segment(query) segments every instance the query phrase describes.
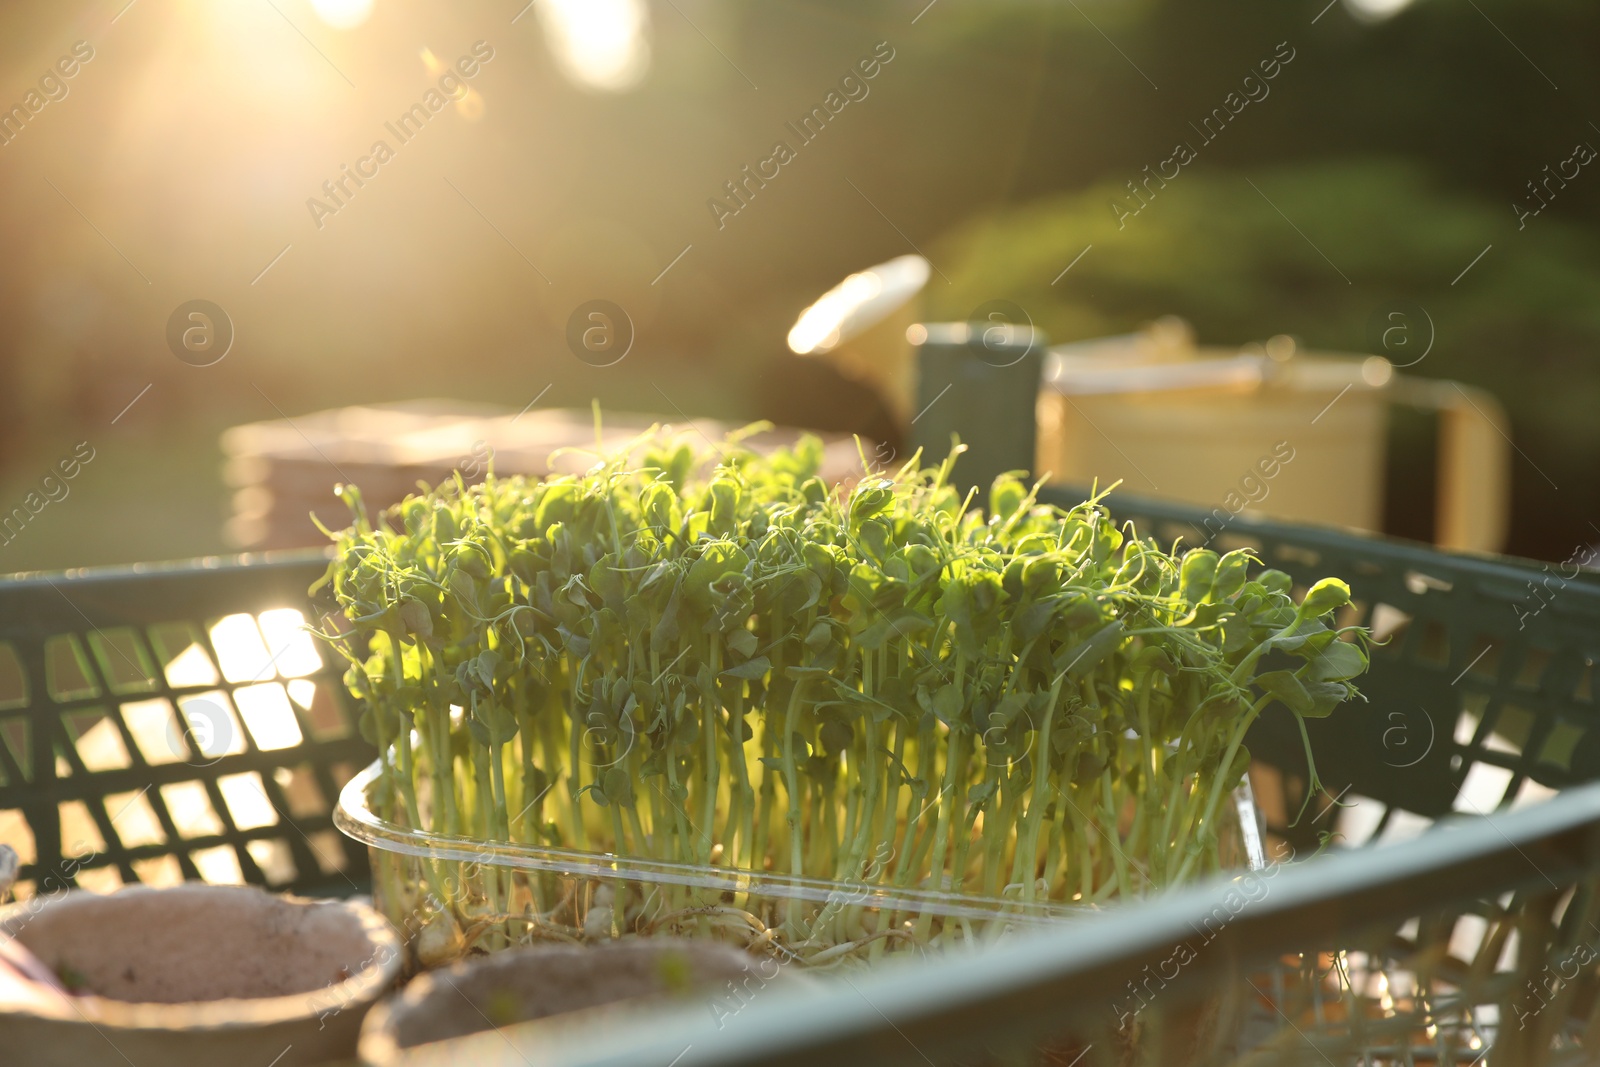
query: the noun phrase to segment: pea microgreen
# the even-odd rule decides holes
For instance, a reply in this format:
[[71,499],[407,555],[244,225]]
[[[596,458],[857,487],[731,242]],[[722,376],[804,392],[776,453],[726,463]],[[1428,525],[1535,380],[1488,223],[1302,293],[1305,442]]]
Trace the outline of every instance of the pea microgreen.
[[[1366,632],[1334,621],[1351,596],[1341,580],[1321,580],[1296,601],[1288,574],[1260,567],[1248,552],[1162,546],[1114,523],[1102,493],[1070,509],[1045,504],[1014,474],[996,480],[981,511],[949,484],[952,461],[865,476],[845,493],[821,481],[818,440],[761,457],[731,439],[711,456],[655,433],[579,476],[501,477],[425,490],[368,522],[355,487],[340,488],[354,515],[327,574],[347,625],[326,637],[350,661],[345,681],[364,706],[360,728],[383,754],[371,801],[394,819],[432,832],[859,883],[983,893],[1028,901],[1101,901],[1180,883],[1226,865],[1227,796],[1247,769],[1246,730],[1273,701],[1302,719],[1325,716],[1350,697],[1367,662]],[[750,918],[773,938],[823,951],[891,936],[930,937],[927,914],[905,930],[852,904],[804,921],[797,901]],[[433,865],[421,885],[465,929],[486,917],[555,914],[509,874],[487,866],[466,880]],[[646,925],[618,902],[612,932]]]

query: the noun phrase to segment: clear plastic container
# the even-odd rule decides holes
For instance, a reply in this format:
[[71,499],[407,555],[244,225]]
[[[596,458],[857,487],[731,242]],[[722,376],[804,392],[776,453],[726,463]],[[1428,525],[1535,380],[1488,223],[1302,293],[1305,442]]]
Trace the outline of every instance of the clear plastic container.
[[[1017,889],[994,896],[871,883],[815,879],[711,865],[658,861],[515,842],[483,841],[414,829],[378,814],[369,801],[371,785],[381,772],[376,761],[345,785],[335,816],[337,828],[371,848],[375,902],[403,934],[413,967],[433,967],[471,953],[542,941],[581,942],[617,937],[668,934],[719,938],[763,955],[818,967],[871,961],[894,953],[981,944],[1022,928],[1082,917],[1096,905],[1055,900],[1025,900]],[[1259,818],[1246,780],[1226,809],[1224,856],[1231,867],[1257,869],[1265,865]]]

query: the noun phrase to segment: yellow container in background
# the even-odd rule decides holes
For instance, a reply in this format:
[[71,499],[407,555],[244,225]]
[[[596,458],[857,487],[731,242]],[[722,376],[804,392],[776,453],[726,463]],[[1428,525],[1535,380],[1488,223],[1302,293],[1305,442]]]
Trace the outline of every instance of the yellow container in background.
[[1214,538],[1242,513],[1374,531],[1381,530],[1389,407],[1398,403],[1430,409],[1439,414],[1439,495],[1435,504],[1437,541],[1442,547],[1491,552],[1501,548],[1506,534],[1509,469],[1505,414],[1491,395],[1457,383],[1401,377],[1383,357],[1301,352],[1284,336],[1248,351],[1194,347],[1186,326],[1168,319],[1142,334],[1057,347],[1047,363],[1038,406],[1039,449],[1036,469],[1056,482],[1107,485],[1120,479],[1126,492],[1187,502],[1211,511],[1204,535]]

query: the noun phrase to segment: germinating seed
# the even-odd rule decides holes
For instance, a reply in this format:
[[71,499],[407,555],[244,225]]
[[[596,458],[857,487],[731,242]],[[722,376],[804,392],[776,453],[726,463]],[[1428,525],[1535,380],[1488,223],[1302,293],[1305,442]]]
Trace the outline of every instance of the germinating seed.
[[[433,832],[878,885],[990,894],[1019,902],[1102,901],[1179,883],[1227,865],[1228,795],[1248,767],[1244,732],[1273,700],[1303,718],[1330,715],[1367,665],[1366,631],[1332,622],[1351,597],[1343,581],[1324,578],[1296,605],[1286,573],[1265,569],[1251,579],[1248,552],[1170,551],[1115,526],[1100,495],[1069,510],[1043,504],[1013,475],[996,480],[982,511],[947,484],[952,462],[922,468],[917,457],[891,477],[869,475],[843,497],[819,479],[820,441],[760,458],[730,439],[715,467],[685,444],[652,434],[635,464],[623,453],[578,477],[460,479],[406,500],[369,524],[354,486],[339,489],[355,516],[327,573],[349,625],[329,638],[351,663],[345,681],[363,703],[362,731],[384,754],[370,802],[388,818]],[[425,865],[425,884],[389,890],[430,902],[462,930],[517,940],[555,930],[577,937],[712,923],[830,959],[876,941],[929,939],[935,932],[930,916],[875,911],[866,889],[836,895],[820,908],[792,901],[710,909],[744,916],[713,923],[685,892],[666,909],[607,895],[581,918],[574,900],[541,899],[539,885],[483,866],[462,877]]]

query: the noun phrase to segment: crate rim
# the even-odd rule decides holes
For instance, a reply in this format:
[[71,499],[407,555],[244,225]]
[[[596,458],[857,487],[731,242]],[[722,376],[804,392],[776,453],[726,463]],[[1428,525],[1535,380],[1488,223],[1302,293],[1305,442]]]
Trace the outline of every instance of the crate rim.
[[[1324,523],[1292,521],[1261,517],[1242,512],[1232,516],[1226,532],[1243,535],[1253,533],[1278,538],[1288,538],[1319,548],[1348,551],[1353,543],[1366,543],[1381,547],[1393,558],[1425,565],[1444,559],[1456,568],[1483,577],[1525,577],[1530,573],[1541,573],[1560,564],[1507,554],[1445,548],[1412,539]],[[1202,530],[1204,521],[1214,517],[1216,510],[1193,504],[1130,493],[1123,494],[1118,489],[1104,498],[1113,519],[1121,521],[1118,513],[1159,512]],[[1040,501],[1065,506],[1090,498],[1087,490],[1079,485],[1047,484],[1040,488]],[[1556,575],[1567,587],[1587,591],[1600,604],[1600,566],[1580,567],[1578,577]]]
[[0,574],[0,588],[21,588],[51,585],[56,582],[86,583],[144,577],[180,576],[245,569],[295,569],[312,563],[332,561],[335,553],[332,545],[324,548],[288,549],[226,554],[213,554],[183,559],[100,565],[52,570],[37,569]]

